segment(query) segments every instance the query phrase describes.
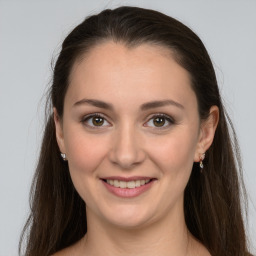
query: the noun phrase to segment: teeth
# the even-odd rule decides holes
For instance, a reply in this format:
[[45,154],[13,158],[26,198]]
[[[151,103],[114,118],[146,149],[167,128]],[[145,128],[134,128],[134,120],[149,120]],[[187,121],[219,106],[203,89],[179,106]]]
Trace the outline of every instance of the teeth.
[[140,180],[136,180],[135,185],[135,187],[139,187],[141,184]]
[[120,181],[119,183],[119,187],[122,188],[126,188],[126,182],[124,181]]
[[114,180],[114,185],[115,187],[119,187],[119,183],[120,184],[118,180]]
[[132,181],[124,182],[126,181],[112,180],[107,180],[107,183],[115,187],[120,188],[118,187],[123,188],[128,188],[132,189],[133,188],[142,186],[146,184],[151,180],[149,179],[145,179],[147,180],[140,180]]
[[127,182],[127,187],[130,188],[135,188],[135,181],[131,181]]

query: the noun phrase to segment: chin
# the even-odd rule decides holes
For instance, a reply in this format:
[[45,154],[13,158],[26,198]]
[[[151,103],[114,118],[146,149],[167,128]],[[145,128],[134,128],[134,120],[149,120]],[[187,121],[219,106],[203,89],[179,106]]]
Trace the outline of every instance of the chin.
[[115,211],[111,211],[105,212],[102,216],[108,223],[113,225],[119,228],[126,229],[135,229],[143,227],[152,222],[153,216],[157,215],[145,207],[143,209],[139,206],[140,207],[132,206],[119,206]]

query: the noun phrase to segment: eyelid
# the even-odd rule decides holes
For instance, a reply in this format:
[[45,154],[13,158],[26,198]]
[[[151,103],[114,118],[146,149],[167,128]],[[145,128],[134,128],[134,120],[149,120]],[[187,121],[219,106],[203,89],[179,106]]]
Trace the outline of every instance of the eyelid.
[[[160,127],[153,127],[151,128],[158,129],[163,129],[167,128],[171,125],[174,125],[175,123],[174,117],[173,119],[170,115],[169,115],[162,113],[157,113],[153,114],[149,117],[143,126],[147,126],[148,125],[144,125],[146,124],[151,120],[158,117],[162,117],[166,119],[166,121],[170,122],[169,123],[168,125]],[[149,127],[151,127],[150,125]]]
[[94,129],[99,129],[105,127],[109,127],[109,125],[105,126],[107,125],[97,126],[99,127],[95,126],[89,125],[86,123],[90,118],[96,117],[99,117],[103,119],[104,119],[104,121],[111,125],[111,123],[109,122],[107,117],[101,113],[96,113],[98,112],[94,113],[88,114],[82,117],[81,122],[82,123],[88,127]]
[[[157,113],[150,115],[147,119],[147,120],[143,125],[143,126],[150,127],[156,129],[165,129],[176,123],[174,119],[174,118],[167,114],[161,113]],[[105,115],[101,113],[95,112],[96,113],[91,113],[86,115],[81,118],[81,123],[82,123],[86,126],[93,129],[100,129],[100,128],[112,126],[111,122],[108,120],[109,118],[105,116]],[[165,120],[170,124],[165,125],[161,127],[154,126],[149,126],[146,124],[150,122],[149,121],[157,117],[161,117],[166,119]],[[105,120],[103,121],[108,123],[108,125],[104,125],[100,126],[88,125],[90,124],[86,123],[90,118],[94,118],[92,117],[99,117]]]

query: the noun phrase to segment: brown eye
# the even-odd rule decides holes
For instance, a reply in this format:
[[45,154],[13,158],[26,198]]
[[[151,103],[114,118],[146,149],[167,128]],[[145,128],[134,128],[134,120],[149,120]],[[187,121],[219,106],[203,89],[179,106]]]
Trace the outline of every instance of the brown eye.
[[156,127],[160,127],[164,126],[166,122],[166,118],[162,117],[157,117],[153,119],[153,122]]
[[107,127],[111,126],[109,122],[102,116],[99,114],[91,114],[91,115],[84,117],[81,122],[88,127],[95,128]]
[[95,117],[92,118],[92,122],[94,126],[102,126],[104,123],[104,119],[100,117],[95,116]]
[[166,128],[170,127],[170,126],[175,124],[175,122],[172,117],[168,116],[170,115],[162,114],[156,114],[147,121],[144,125],[145,126],[155,128]]

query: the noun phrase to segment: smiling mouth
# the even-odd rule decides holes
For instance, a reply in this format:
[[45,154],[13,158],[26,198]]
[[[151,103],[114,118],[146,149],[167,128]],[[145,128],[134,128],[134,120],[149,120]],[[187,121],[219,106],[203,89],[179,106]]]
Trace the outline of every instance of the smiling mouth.
[[137,180],[125,181],[113,179],[103,179],[103,181],[114,187],[119,188],[128,189],[132,189],[140,187],[145,185],[149,183],[155,179],[145,179]]

